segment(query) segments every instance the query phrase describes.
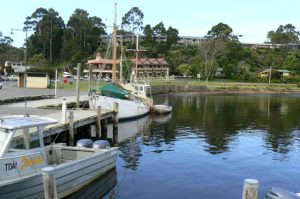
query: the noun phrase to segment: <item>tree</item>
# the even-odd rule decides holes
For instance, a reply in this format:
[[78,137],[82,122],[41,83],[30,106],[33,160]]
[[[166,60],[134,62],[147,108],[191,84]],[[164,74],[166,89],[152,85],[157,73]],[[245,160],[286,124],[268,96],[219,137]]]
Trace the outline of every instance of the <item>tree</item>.
[[178,66],[179,71],[183,74],[185,75],[183,76],[187,76],[192,75],[192,68],[190,64],[182,64]]
[[3,46],[11,46],[11,45],[13,41],[10,37],[6,36],[3,36],[2,32],[0,32],[0,45]]
[[237,40],[237,36],[235,35],[233,35],[233,31],[231,27],[226,24],[220,23],[212,27],[212,29],[207,33],[206,37],[210,39],[215,39],[232,40]]
[[216,66],[217,65],[216,58],[222,54],[226,47],[226,43],[222,40],[209,40],[204,43],[201,46],[199,51],[204,61],[204,66],[203,73],[207,83],[209,81],[207,80],[211,77],[213,70]]
[[164,23],[162,22],[158,23],[160,24],[155,25],[152,29],[153,34],[156,36],[165,36],[166,34],[166,28],[164,27]]
[[300,66],[299,61],[300,61],[295,54],[295,53],[290,52],[286,57],[283,64],[284,68],[288,70],[295,71],[299,72]]
[[285,26],[281,25],[278,27],[276,31],[269,31],[267,37],[270,41],[272,44],[283,44],[294,43],[298,43],[299,41],[299,31],[296,31],[296,28],[291,24],[286,24]]
[[143,32],[145,36],[144,42],[146,46],[151,47],[153,46],[153,41],[154,43],[153,39],[153,35],[151,26],[149,24],[144,27],[144,32]]
[[[19,61],[23,59],[23,55],[24,49],[22,48],[16,48],[12,46],[11,45],[13,41],[10,37],[6,36],[3,35],[1,31],[0,34],[0,65],[4,66],[5,61],[11,60],[12,61]],[[11,68],[7,68],[7,72],[9,73],[11,72]]]
[[105,29],[105,24],[103,23],[101,18],[94,16],[90,17],[88,12],[84,10],[80,9],[76,9],[72,15],[68,20],[67,27],[64,32],[63,39],[63,47],[61,51],[61,56],[66,60],[70,60],[72,59],[77,61],[80,60],[80,62],[84,59],[89,55],[95,52],[99,47],[101,39],[100,37],[102,34],[106,34]]
[[48,66],[46,65],[48,64],[46,59],[45,59],[43,54],[35,54],[33,57],[28,60],[28,63],[33,66],[44,67]]
[[172,28],[171,25],[166,32],[167,40],[167,44],[169,47],[173,47],[171,46],[176,44],[177,44],[177,43],[179,39],[178,35],[179,33],[177,29],[176,28]]
[[142,24],[143,26],[143,21],[144,15],[142,11],[137,7],[132,7],[122,18],[122,27],[126,30],[127,30],[134,34],[136,31],[140,31],[143,29]]
[[[28,50],[31,55],[35,54],[36,52],[43,53],[46,58],[49,58],[49,64],[52,65],[53,63],[53,59],[57,61],[59,60],[59,53],[62,46],[62,40],[61,40],[63,32],[64,26],[64,22],[57,12],[51,8],[49,10],[42,8],[38,8],[31,16],[27,17],[24,23],[26,29],[31,29],[35,32],[29,39]],[[46,46],[48,47],[46,50]]]

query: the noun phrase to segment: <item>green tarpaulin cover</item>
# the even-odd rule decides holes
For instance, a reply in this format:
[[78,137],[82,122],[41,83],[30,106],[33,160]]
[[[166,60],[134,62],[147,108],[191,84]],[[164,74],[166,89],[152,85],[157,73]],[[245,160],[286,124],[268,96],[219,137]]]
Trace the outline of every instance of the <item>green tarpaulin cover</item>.
[[121,88],[115,84],[114,83],[110,83],[104,86],[100,87],[100,89],[99,89],[102,95],[105,96],[112,97],[120,99],[124,99],[129,97],[130,93],[130,92],[126,90]]

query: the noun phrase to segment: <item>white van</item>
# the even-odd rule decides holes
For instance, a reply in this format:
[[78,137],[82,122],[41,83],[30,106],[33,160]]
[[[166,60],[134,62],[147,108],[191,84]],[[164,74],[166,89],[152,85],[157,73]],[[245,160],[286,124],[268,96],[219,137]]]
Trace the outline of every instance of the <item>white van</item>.
[[63,77],[67,77],[67,78],[71,77],[71,74],[68,72],[63,72]]

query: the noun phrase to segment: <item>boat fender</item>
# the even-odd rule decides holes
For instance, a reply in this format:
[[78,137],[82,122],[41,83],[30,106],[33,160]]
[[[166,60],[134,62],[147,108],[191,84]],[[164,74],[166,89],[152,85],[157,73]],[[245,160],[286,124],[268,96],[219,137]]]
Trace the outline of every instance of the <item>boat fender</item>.
[[93,148],[100,149],[106,149],[110,147],[110,145],[108,141],[104,140],[98,140],[93,143]]
[[272,187],[272,188],[268,190],[266,194],[265,199],[300,199],[300,196],[299,196],[296,194],[286,190],[274,187]]
[[90,139],[81,139],[77,141],[76,146],[76,147],[87,148],[91,148],[93,144],[93,141]]

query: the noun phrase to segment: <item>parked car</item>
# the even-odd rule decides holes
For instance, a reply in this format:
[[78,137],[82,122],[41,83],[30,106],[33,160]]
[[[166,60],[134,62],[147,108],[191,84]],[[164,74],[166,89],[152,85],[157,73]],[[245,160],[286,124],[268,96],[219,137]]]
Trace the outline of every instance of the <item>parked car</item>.
[[103,77],[103,81],[110,82],[111,82],[111,79],[109,77],[105,77],[104,79]]
[[69,78],[73,76],[68,72],[63,72],[63,77],[66,77]]
[[7,80],[13,81],[17,81],[18,80],[18,76],[13,74],[9,76],[8,75]]

